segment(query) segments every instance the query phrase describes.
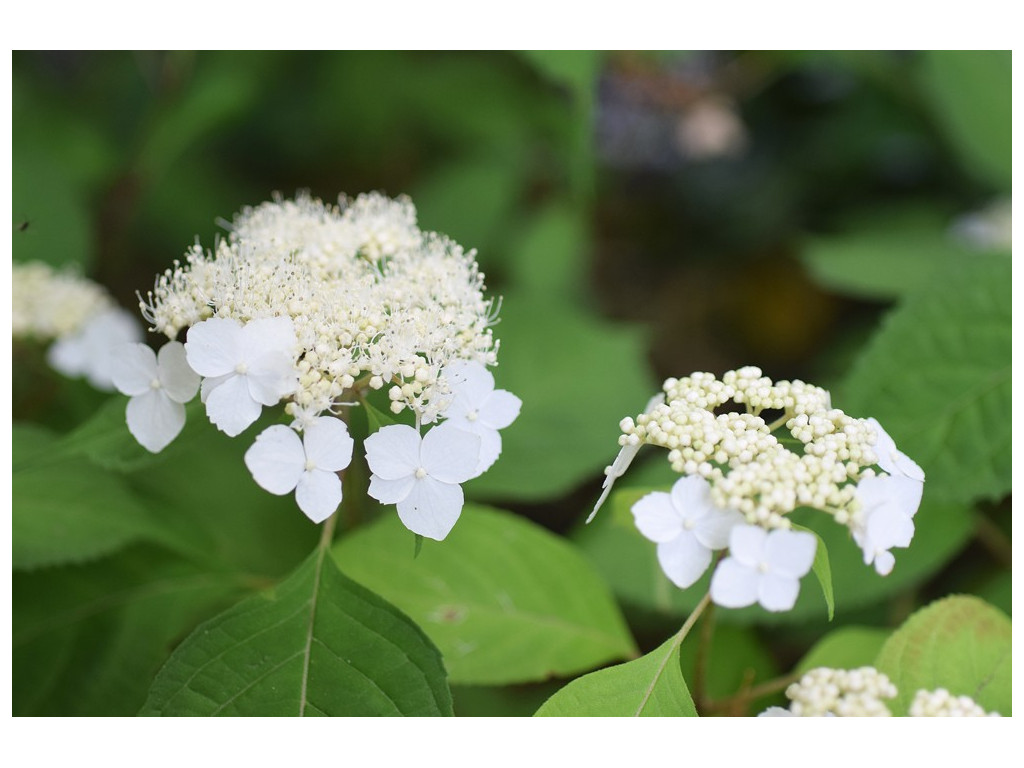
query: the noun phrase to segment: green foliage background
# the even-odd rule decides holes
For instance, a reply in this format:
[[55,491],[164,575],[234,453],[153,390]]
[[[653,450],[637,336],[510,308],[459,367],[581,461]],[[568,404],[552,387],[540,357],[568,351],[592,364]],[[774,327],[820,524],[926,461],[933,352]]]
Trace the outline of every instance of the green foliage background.
[[[969,693],[992,673],[1009,677],[1010,549],[1010,246],[964,242],[950,233],[956,218],[1010,194],[1010,56],[1009,52],[448,53],[15,53],[13,57],[13,258],[73,266],[106,286],[127,308],[197,237],[207,246],[239,208],[304,188],[325,199],[372,190],[413,196],[422,228],[443,231],[477,252],[490,292],[503,297],[499,383],[525,402],[494,469],[465,487],[471,502],[449,541],[416,550],[391,510],[359,500],[367,471],[356,464],[348,475],[339,536],[328,557],[316,557],[317,531],[293,505],[256,488],[240,460],[253,434],[232,441],[209,426],[195,402],[185,432],[158,457],[138,448],[123,425],[124,400],[53,375],[32,343],[16,343],[13,362],[13,711],[22,715],[201,714],[631,714],[751,714],[779,700],[778,688],[758,688],[805,663],[879,664],[896,679]],[[804,378],[832,389],[834,405],[856,416],[875,416],[929,475],[916,538],[887,579],[877,578],[843,530],[807,520],[829,547],[836,619],[809,577],[791,614],[717,610],[714,631],[674,647],[670,639],[700,598],[701,584],[681,593],[666,581],[627,511],[638,492],[673,481],[662,455],[643,452],[593,526],[582,526],[617,447],[618,421],[641,410],[664,377],[757,364],[772,378]],[[734,150],[711,155],[679,137],[707,104],[730,104],[744,136]],[[982,640],[950,636],[949,647],[977,655],[976,669],[954,672],[943,631],[977,619],[988,632]],[[1009,715],[1009,691],[996,686],[978,699]],[[958,592],[982,597],[937,604],[892,635],[917,608]],[[928,665],[900,661],[927,634]]]

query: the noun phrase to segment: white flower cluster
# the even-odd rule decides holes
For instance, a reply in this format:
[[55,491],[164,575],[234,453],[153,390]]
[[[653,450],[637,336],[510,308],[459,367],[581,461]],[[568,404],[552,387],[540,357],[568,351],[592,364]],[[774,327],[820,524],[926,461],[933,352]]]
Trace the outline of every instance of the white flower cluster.
[[40,262],[14,263],[12,270],[12,337],[53,343],[47,351],[47,360],[54,369],[70,377],[85,377],[94,387],[106,391],[114,390],[111,374],[111,352],[117,345],[142,339],[142,329],[130,313],[118,307],[103,287],[71,270],[58,271]]
[[987,712],[971,698],[965,695],[955,696],[942,687],[933,691],[921,690],[917,691],[909,709],[909,715],[913,717],[1001,717],[999,712]]
[[296,385],[287,410],[302,425],[327,412],[363,377],[376,390],[388,383],[394,413],[411,407],[422,423],[432,423],[446,408],[450,393],[441,371],[453,360],[472,360],[488,366],[496,362],[497,345],[489,327],[494,321],[494,303],[483,295],[483,280],[472,254],[444,236],[418,230],[412,201],[373,194],[359,196],[349,205],[330,206],[308,196],[270,202],[244,210],[234,219],[229,237],[207,253],[197,244],[186,253],[185,260],[163,274],[140,307],[154,329],[174,339],[181,330],[209,318],[231,319],[243,325],[258,319],[290,317],[295,335],[294,361]]
[[[392,413],[412,412],[416,426],[386,425],[365,441],[371,471],[370,496],[397,507],[403,522],[417,534],[443,540],[459,516],[463,502],[461,483],[486,471],[501,453],[500,431],[517,417],[521,403],[514,395],[496,388],[486,366],[495,364],[498,346],[489,328],[495,322],[493,300],[486,298],[474,255],[442,235],[419,231],[412,202],[370,193],[332,207],[306,195],[244,209],[231,224],[229,236],[208,253],[197,244],[160,277],[140,307],[145,318],[176,345],[178,333],[187,330],[182,351],[156,357],[142,345],[124,354],[120,390],[132,396],[127,415],[129,430],[151,451],[161,450],[178,434],[184,422],[184,405],[198,390],[211,422],[231,437],[243,433],[267,407],[283,401],[292,425],[265,429],[245,456],[256,483],[278,495],[294,492],[300,509],[317,523],[332,515],[341,501],[340,473],[351,461],[353,442],[338,415],[369,392],[387,387]],[[421,426],[447,420],[421,437]]]
[[[898,690],[886,675],[870,666],[852,670],[835,669],[822,667],[811,670],[786,689],[786,696],[791,701],[789,708],[770,707],[758,716],[807,717],[888,717],[892,714],[886,702],[898,696]],[[941,688],[935,691],[918,690],[907,713],[912,717],[988,716],[998,717],[999,713],[988,713],[968,696],[953,697],[947,690]]]
[[708,567],[712,551],[729,547],[730,556],[721,562],[712,580],[711,597],[720,605],[737,608],[757,602],[770,611],[789,610],[796,599],[799,578],[811,570],[816,542],[812,534],[791,531],[790,513],[801,507],[822,510],[850,529],[865,558],[883,576],[895,565],[890,548],[908,546],[913,535],[913,519],[922,498],[924,475],[919,466],[900,452],[875,419],[855,419],[832,407],[828,391],[800,381],[772,381],[756,367],[745,367],[717,377],[703,372],[664,382],[664,394],[652,400],[641,415],[621,421],[620,453],[610,468],[595,513],[643,444],[666,447],[671,468],[685,476],[670,493],[650,494],[632,508],[639,530],[658,545],[659,560],[668,577],[681,588],[693,584]]

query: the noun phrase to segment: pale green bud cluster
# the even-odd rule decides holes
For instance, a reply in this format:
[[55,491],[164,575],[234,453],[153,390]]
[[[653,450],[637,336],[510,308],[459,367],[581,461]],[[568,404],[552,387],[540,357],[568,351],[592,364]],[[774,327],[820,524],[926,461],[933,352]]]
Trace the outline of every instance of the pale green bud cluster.
[[896,687],[885,674],[872,667],[864,667],[852,670],[832,669],[823,667],[810,670],[796,683],[791,684],[786,691],[786,696],[791,700],[790,711],[792,715],[805,717],[828,716],[853,717],[886,717],[892,715],[884,701],[895,698],[898,692]]
[[971,698],[965,695],[955,696],[943,687],[933,691],[919,690],[915,695],[909,709],[909,716],[917,717],[1001,717],[998,712],[987,712]]

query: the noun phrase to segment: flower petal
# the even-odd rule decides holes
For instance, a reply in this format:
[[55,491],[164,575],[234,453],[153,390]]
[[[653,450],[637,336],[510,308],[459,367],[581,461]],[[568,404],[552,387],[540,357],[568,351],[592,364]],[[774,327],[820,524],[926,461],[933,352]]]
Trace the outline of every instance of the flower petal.
[[890,475],[907,477],[921,482],[925,481],[925,475],[920,466],[906,455],[897,449],[894,441],[874,418],[867,418],[868,423],[874,428],[876,434],[875,451],[878,456],[878,465]]
[[687,588],[697,581],[711,563],[711,550],[701,545],[690,532],[684,532],[672,540],[658,544],[657,549],[658,560],[666,576],[680,588]]
[[214,389],[230,379],[236,377],[237,373],[231,373],[214,377],[210,377],[202,379],[200,391],[200,401],[205,404],[209,395]]
[[295,431],[283,425],[273,425],[258,435],[254,443],[247,451],[244,457],[245,464],[259,486],[276,495],[284,495],[295,489],[305,471],[305,455],[301,440]]
[[371,475],[369,486],[367,493],[382,504],[396,504],[407,498],[416,482],[414,475],[410,474],[394,479],[384,479],[376,475]]
[[294,355],[298,344],[292,319],[286,316],[252,320],[242,328],[240,349],[246,362],[253,366],[267,351],[281,352],[290,359],[294,359]]
[[693,531],[698,540],[705,546],[713,550],[725,549],[729,544],[731,531],[733,527],[744,524],[746,519],[741,513],[735,510],[715,507],[713,512],[699,521]]
[[186,337],[185,350],[189,366],[196,372],[205,377],[221,376],[235,372],[236,367],[242,359],[242,326],[234,319],[214,317],[198,323],[189,328]]
[[169,397],[174,401],[181,403],[185,403],[191,400],[196,394],[200,385],[200,376],[189,367],[184,347],[180,342],[172,341],[161,347],[156,357],[156,367],[161,384]]
[[737,608],[751,605],[758,601],[759,574],[756,569],[746,566],[738,561],[733,557],[727,557],[719,563],[711,579],[710,590],[711,599],[718,605],[730,608]]
[[314,464],[318,469],[334,472],[340,471],[348,466],[352,458],[354,443],[344,422],[335,417],[320,417],[304,429],[303,443],[306,459]]
[[372,473],[383,479],[392,480],[412,474],[420,467],[420,452],[421,438],[415,429],[406,425],[389,425],[383,427],[373,434],[367,437],[364,443],[367,463]]
[[[887,551],[880,551],[875,553],[873,558],[874,562],[874,568],[879,575],[886,576],[892,571],[895,563],[895,558],[891,552]],[[865,556],[865,564],[870,564],[871,558]]]
[[710,493],[710,483],[703,477],[695,475],[681,478],[675,482],[671,490],[672,502],[682,518],[695,522],[715,512],[717,508],[712,503]]
[[470,361],[456,360],[444,368],[444,375],[448,382],[453,396],[449,410],[453,416],[464,415],[470,411],[479,410],[494,389],[494,381],[493,376],[481,363]]
[[147,387],[147,391],[130,399],[126,408],[126,422],[130,432],[142,446],[153,453],[158,453],[164,448],[179,434],[185,423],[185,410],[183,405],[172,401],[160,390]]
[[298,482],[295,492],[296,501],[300,509],[315,523],[319,523],[326,519],[335,512],[342,500],[342,486],[341,479],[333,472],[317,469],[309,471],[304,471]]
[[267,351],[248,366],[246,377],[252,399],[264,405],[274,405],[284,397],[294,392],[298,385],[298,374],[294,367],[294,361],[292,357],[279,351]]
[[759,585],[758,600],[762,607],[771,612],[787,611],[792,609],[799,592],[799,581],[795,578],[774,573],[762,574]]
[[228,377],[221,383],[206,394],[206,411],[209,418],[220,430],[233,437],[239,434],[258,419],[263,407],[251,397],[245,376],[235,375]]
[[473,477],[477,477],[487,471],[495,462],[501,453],[502,442],[500,434],[497,430],[493,429],[484,428],[479,429],[474,432],[480,439],[481,443],[480,452],[480,458],[475,471]]
[[765,558],[769,564],[771,573],[796,578],[802,577],[809,571],[813,562],[818,539],[812,534],[804,531],[774,530],[768,534],[765,546]]
[[729,548],[730,555],[739,562],[756,569],[764,559],[764,551],[768,533],[763,528],[753,525],[737,525],[730,530]]
[[637,454],[643,443],[632,444],[628,443],[622,447],[611,465],[605,470],[606,476],[602,484],[602,492],[594,507],[585,521],[588,525],[593,519],[610,494],[615,480],[622,476]]
[[420,456],[423,467],[430,476],[444,483],[461,483],[475,476],[476,468],[480,461],[482,445],[479,436],[460,429],[452,422],[446,422],[431,429],[423,438]]
[[484,401],[479,411],[479,421],[495,429],[502,429],[512,424],[519,415],[522,405],[521,399],[510,392],[503,390],[496,390]]
[[670,541],[684,533],[682,516],[672,503],[670,494],[656,491],[648,494],[633,504],[631,509],[636,526],[643,536],[649,540],[660,543]]
[[[139,343],[121,345],[112,357],[110,374],[115,387],[124,394],[131,396],[139,396],[152,389],[152,382],[159,379],[157,356],[147,345]],[[198,388],[198,376],[195,382]]]
[[458,519],[464,502],[463,491],[459,485],[445,483],[428,476],[416,481],[407,498],[397,503],[397,511],[402,522],[410,530],[425,537],[440,541],[446,537]]

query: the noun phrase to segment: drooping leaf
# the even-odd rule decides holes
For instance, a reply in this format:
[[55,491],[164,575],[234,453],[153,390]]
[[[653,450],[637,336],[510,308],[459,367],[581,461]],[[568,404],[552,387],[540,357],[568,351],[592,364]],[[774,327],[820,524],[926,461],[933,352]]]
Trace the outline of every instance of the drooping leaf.
[[997,499],[1010,491],[1011,423],[1011,259],[995,257],[953,262],[936,271],[928,285],[908,297],[886,320],[841,387],[843,411],[858,416],[874,416],[894,439],[899,449],[920,464],[926,473],[925,498],[941,502],[969,502],[980,498]]
[[234,575],[193,565],[151,547],[129,547],[126,551],[93,563],[14,574],[12,588],[12,702],[14,715],[63,716],[132,716],[143,703],[151,681],[173,645],[197,623],[241,591],[242,583]]
[[871,627],[848,626],[836,629],[824,636],[808,651],[795,668],[794,672],[803,673],[818,667],[827,667],[837,669],[853,669],[865,666],[873,666],[876,656],[890,634],[889,630]]
[[878,654],[875,666],[890,677],[900,692],[890,708],[898,715],[905,715],[916,691],[944,688],[954,695],[967,695],[988,711],[996,711],[1005,716],[1011,716],[1011,622],[1001,611],[973,596],[955,595],[937,601],[916,612],[889,638]]
[[178,648],[157,675],[140,715],[356,716],[371,715],[452,715],[452,703],[440,655],[418,627],[383,599],[343,576],[325,550],[316,550],[292,575],[270,592],[249,597],[196,629]]
[[960,258],[985,258],[986,254],[974,253],[950,234],[951,220],[936,210],[914,207],[889,209],[867,213],[848,222],[840,234],[812,238],[804,246],[802,258],[816,280],[825,286],[848,295],[873,300],[885,300],[898,298],[928,283],[932,271],[945,262]]
[[638,659],[588,674],[570,683],[545,702],[534,716],[613,716],[618,717],[653,716],[698,716],[681,669],[678,638],[673,636],[655,650]]
[[468,485],[466,491],[471,497],[534,500],[565,494],[587,477],[598,475],[617,453],[618,423],[625,416],[638,413],[655,390],[648,376],[642,334],[635,329],[615,325],[556,301],[530,295],[508,293],[505,298],[496,334],[501,340],[500,366],[495,373],[498,387],[509,390],[524,402],[519,419],[502,432],[502,455],[486,473]]
[[1012,116],[1011,51],[980,51],[942,50],[922,53],[921,80],[925,93],[931,97],[931,105],[942,127],[971,174],[1008,192],[1011,184]]
[[494,684],[540,680],[553,675],[569,675],[636,653],[625,624],[602,580],[570,544],[525,520],[500,511],[467,503],[456,526],[444,542],[426,541],[418,557],[413,557],[411,537],[393,512],[337,542],[333,551],[338,564],[356,580],[374,590],[413,618],[440,648],[453,683]]
[[15,569],[83,562],[112,552],[131,542],[148,538],[160,538],[162,528],[154,520],[151,513],[120,476],[98,468],[84,459],[39,463],[38,457],[22,467],[12,471],[12,563]]
[[827,607],[829,622],[833,619],[835,611],[834,591],[827,546],[820,536],[813,531],[802,526],[794,525],[793,529],[809,532],[816,537],[816,544],[814,560],[812,564],[812,571],[816,577],[821,587]]

